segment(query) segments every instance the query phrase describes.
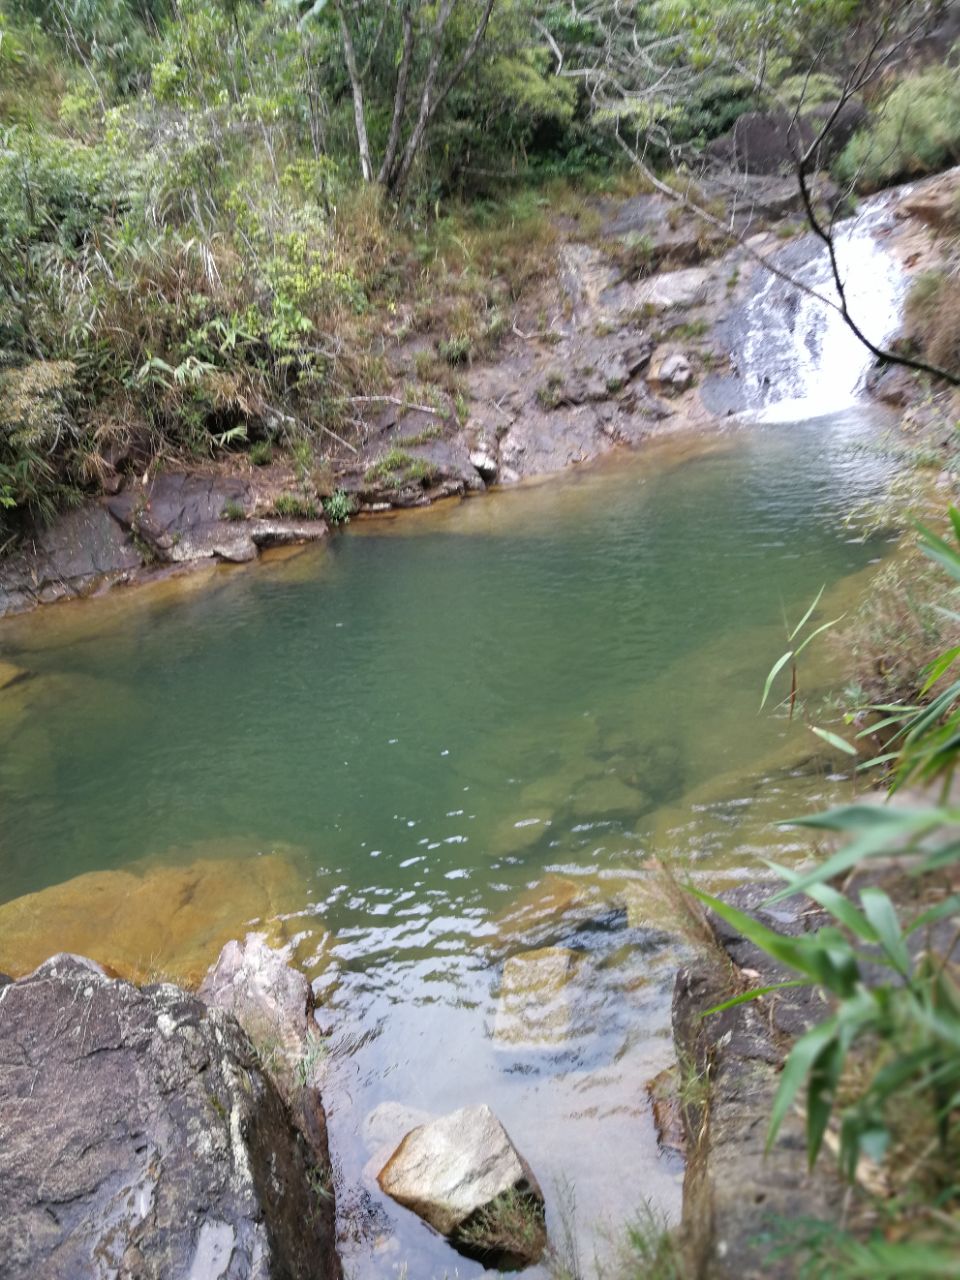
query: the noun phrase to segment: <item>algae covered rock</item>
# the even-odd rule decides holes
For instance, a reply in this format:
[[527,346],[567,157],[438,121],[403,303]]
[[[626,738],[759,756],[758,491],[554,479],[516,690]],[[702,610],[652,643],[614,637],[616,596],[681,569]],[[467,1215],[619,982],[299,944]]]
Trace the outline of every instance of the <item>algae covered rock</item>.
[[141,989],[110,977],[90,960],[58,954],[25,978],[0,987],[0,1254],[5,1280],[52,1280],[63,1277],[180,1280],[195,1276],[212,1280],[336,1280],[341,1275],[334,1251],[332,1200],[323,1188],[329,1174],[293,1123],[289,1111],[235,1019],[168,984]]
[[488,1105],[466,1107],[413,1129],[402,1141],[378,1175],[381,1190],[415,1213],[462,1251],[500,1265],[520,1266],[538,1260],[546,1243],[543,1194],[534,1175]]

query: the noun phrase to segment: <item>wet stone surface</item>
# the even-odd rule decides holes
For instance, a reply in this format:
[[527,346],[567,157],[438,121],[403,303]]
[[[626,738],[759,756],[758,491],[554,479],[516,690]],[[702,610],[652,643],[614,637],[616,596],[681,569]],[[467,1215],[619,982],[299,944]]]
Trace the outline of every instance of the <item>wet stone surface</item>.
[[63,955],[50,959],[30,976],[0,988],[0,1249],[6,1280],[53,1280],[69,1276],[155,1280],[187,1276],[203,1280],[335,1280],[341,1274],[333,1249],[332,1203],[314,1190],[328,1174],[295,1126],[273,1083],[261,1072],[248,1040],[235,1021],[169,984],[142,989],[109,977],[90,961]]

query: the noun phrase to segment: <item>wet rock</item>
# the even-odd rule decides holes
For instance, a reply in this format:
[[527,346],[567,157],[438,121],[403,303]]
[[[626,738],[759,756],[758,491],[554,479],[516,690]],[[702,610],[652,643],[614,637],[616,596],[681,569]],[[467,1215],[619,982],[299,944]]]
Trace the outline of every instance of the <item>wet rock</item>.
[[379,1173],[406,1134],[416,1128],[432,1121],[435,1117],[429,1112],[394,1101],[378,1104],[365,1118],[360,1129],[360,1136],[369,1155],[363,1167],[362,1176],[364,1183],[372,1188],[376,1186]]
[[681,1077],[680,1068],[675,1065],[661,1071],[647,1083],[646,1087],[650,1102],[657,1134],[658,1144],[661,1150],[682,1155],[685,1150],[686,1142],[680,1098]]
[[[382,1190],[403,1206],[412,1210],[464,1252],[482,1253],[489,1261],[522,1265],[538,1260],[546,1243],[543,1194],[535,1177],[488,1105],[466,1107],[408,1132],[377,1178]],[[526,1240],[519,1231],[510,1248],[497,1246],[495,1226],[499,1208],[525,1212]]]
[[256,559],[259,548],[321,538],[328,532],[324,519],[284,519],[276,517],[234,521],[223,517],[232,508],[251,514],[255,499],[247,482],[240,477],[215,473],[161,472],[144,488],[133,487],[106,500],[111,514],[158,559],[172,563],[188,563],[211,558],[242,564]]
[[361,1138],[367,1150],[372,1154],[389,1147],[379,1165],[378,1170],[393,1151],[406,1133],[431,1121],[433,1117],[427,1112],[396,1101],[386,1101],[379,1104],[368,1113],[361,1125]]
[[39,604],[87,594],[104,581],[125,581],[141,568],[142,558],[128,536],[103,507],[91,506],[66,512],[52,524],[41,529],[18,550],[4,559],[0,591],[0,616]]
[[661,194],[643,194],[624,200],[605,221],[601,232],[609,239],[619,241],[628,258],[636,247],[643,246],[643,264],[647,274],[663,265],[676,267],[695,265],[716,252],[726,241],[726,236],[703,222],[691,212],[683,210],[676,202]]
[[330,1172],[326,1117],[318,1087],[319,1067],[326,1054],[325,1043],[314,1018],[314,993],[305,975],[291,963],[292,946],[271,946],[263,933],[249,933],[242,943],[233,939],[226,944],[198,990],[198,996],[211,1008],[221,1009],[235,1018],[246,1034],[283,1098],[299,1131],[304,1135],[321,1169]]
[[305,976],[290,964],[290,947],[272,947],[263,933],[248,933],[243,942],[229,940],[196,992],[208,1006],[222,1009],[234,1016],[255,1046],[261,1046],[269,1056],[271,1072],[289,1103],[298,1073],[305,1084],[310,1080],[320,1039],[313,1017],[313,992]]
[[730,165],[744,175],[778,175],[792,172],[799,158],[816,138],[824,122],[832,117],[830,130],[822,142],[813,168],[826,168],[830,162],[843,148],[856,130],[866,122],[867,113],[860,104],[850,100],[834,115],[832,106],[825,105],[805,113],[798,118],[795,113],[784,110],[745,113],[738,118],[730,132],[708,146],[708,153],[713,159]]
[[568,948],[553,946],[522,953],[508,959],[504,966],[493,1034],[496,1047],[514,1049],[540,1049],[561,1046],[570,1039],[575,1017],[575,981],[584,959],[583,954]]
[[888,365],[870,370],[866,379],[866,388],[874,398],[895,408],[904,408],[909,404],[915,393],[916,381],[913,371],[901,366]]
[[187,1276],[231,1280],[335,1280],[340,1274],[334,1251],[332,1203],[321,1189],[330,1171],[317,1164],[271,1080],[260,1069],[247,1038],[234,1019],[169,985],[143,989],[109,977],[91,961],[59,954],[28,977],[0,988],[0,1201],[0,1255],[6,1280],[52,1280],[66,1276],[153,1280]]
[[663,358],[651,373],[651,380],[663,389],[668,389],[674,392],[681,392],[685,390],[691,385],[693,378],[693,373],[689,359],[681,353],[673,353]]
[[469,458],[471,464],[486,483],[492,483],[497,477],[499,465],[495,450],[484,440],[470,451]]
[[898,203],[897,214],[898,218],[909,217],[917,218],[938,230],[953,228],[956,217],[956,211],[960,197],[960,170],[952,170],[934,179],[920,184]]
[[[785,1280],[795,1275],[795,1259],[786,1255],[771,1260],[771,1231],[778,1221],[801,1217],[835,1222],[844,1204],[843,1188],[833,1165],[821,1164],[812,1175],[806,1171],[804,1120],[792,1112],[787,1115],[774,1146],[766,1151],[766,1135],[771,1108],[778,1088],[788,1037],[803,1033],[823,1012],[817,991],[803,988],[747,1003],[706,1018],[702,1015],[737,990],[737,984],[770,985],[793,975],[713,916],[717,942],[713,956],[706,953],[677,973],[672,1014],[676,1051],[692,1086],[685,1089],[681,1103],[688,1158],[685,1172],[682,1230],[694,1274],[716,1280]],[[820,927],[823,919],[785,903],[773,916],[760,908],[770,892],[768,884],[743,885],[725,896],[742,910],[758,914],[765,925],[793,935]],[[743,967],[751,970],[750,978],[736,976]]]
[[621,315],[640,310],[662,311],[672,308],[687,308],[706,302],[713,274],[706,268],[692,267],[669,272],[659,273],[651,278],[632,283],[622,283],[606,291],[600,298],[601,305],[611,311]]

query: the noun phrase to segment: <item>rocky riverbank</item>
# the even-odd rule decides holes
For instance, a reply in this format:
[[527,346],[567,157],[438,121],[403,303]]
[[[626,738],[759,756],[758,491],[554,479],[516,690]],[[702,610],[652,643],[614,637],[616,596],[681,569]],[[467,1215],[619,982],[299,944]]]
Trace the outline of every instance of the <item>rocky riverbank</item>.
[[226,951],[197,997],[167,983],[138,988],[77,956],[55,955],[28,976],[0,987],[0,1192],[4,1207],[0,1235],[4,1275],[13,1280],[50,1280],[64,1276],[149,1278],[187,1275],[202,1280],[272,1278],[340,1280],[334,1240],[333,1184],[323,1109],[312,1075],[312,1003],[308,984],[255,939]]
[[[749,402],[740,388],[742,335],[728,322],[764,276],[756,260],[803,231],[798,192],[791,178],[727,175],[700,184],[696,197],[728,212],[731,231],[743,241],[730,249],[728,236],[660,194],[594,200],[591,236],[558,218],[560,242],[555,275],[514,316],[493,357],[458,368],[464,390],[456,403],[413,404],[406,389],[420,359],[437,357],[413,341],[397,340],[388,354],[393,392],[363,406],[363,428],[355,443],[336,442],[323,462],[309,465],[275,454],[256,467],[245,454],[225,454],[211,463],[147,467],[135,454],[114,457],[103,496],[57,518],[4,558],[0,575],[0,616],[210,562],[247,563],[268,547],[319,540],[346,511],[362,517],[466,495],[549,474],[670,433],[711,431]],[[817,196],[828,205],[837,192],[823,179]]]

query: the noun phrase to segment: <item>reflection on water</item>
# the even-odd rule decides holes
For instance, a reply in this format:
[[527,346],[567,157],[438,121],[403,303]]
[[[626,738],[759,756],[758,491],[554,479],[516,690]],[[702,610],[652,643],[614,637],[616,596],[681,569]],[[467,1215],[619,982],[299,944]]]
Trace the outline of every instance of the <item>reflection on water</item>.
[[[325,1000],[320,1020],[332,1039],[326,1086],[350,1266],[357,1279],[393,1275],[405,1260],[411,1277],[481,1274],[379,1193],[371,1176],[381,1138],[364,1121],[383,1102],[435,1113],[486,1100],[494,1108],[546,1187],[554,1228],[561,1199],[574,1197],[588,1262],[603,1219],[618,1223],[646,1196],[670,1212],[679,1206],[679,1166],[658,1152],[644,1084],[671,1060],[668,1005],[680,947],[635,894],[649,854],[671,854],[700,873],[739,874],[762,852],[802,855],[795,836],[770,833],[770,822],[827,798],[838,786],[801,725],[756,713],[761,676],[783,647],[783,614],[795,618],[825,581],[824,613],[862,588],[862,570],[883,548],[856,542],[841,518],[884,485],[883,463],[856,448],[870,421],[852,416],[731,433],[700,455],[623,456],[568,480],[435,511],[391,526],[372,524],[282,563],[213,574],[202,591],[168,586],[9,622],[0,629],[0,655],[32,673],[0,693],[0,903],[3,965],[27,967],[43,949],[102,947],[110,964],[191,974],[226,929],[260,918],[292,942]],[[166,896],[179,927],[146,934]],[[829,684],[827,666],[807,668],[808,692]],[[98,941],[89,924],[92,902],[106,902]]]

